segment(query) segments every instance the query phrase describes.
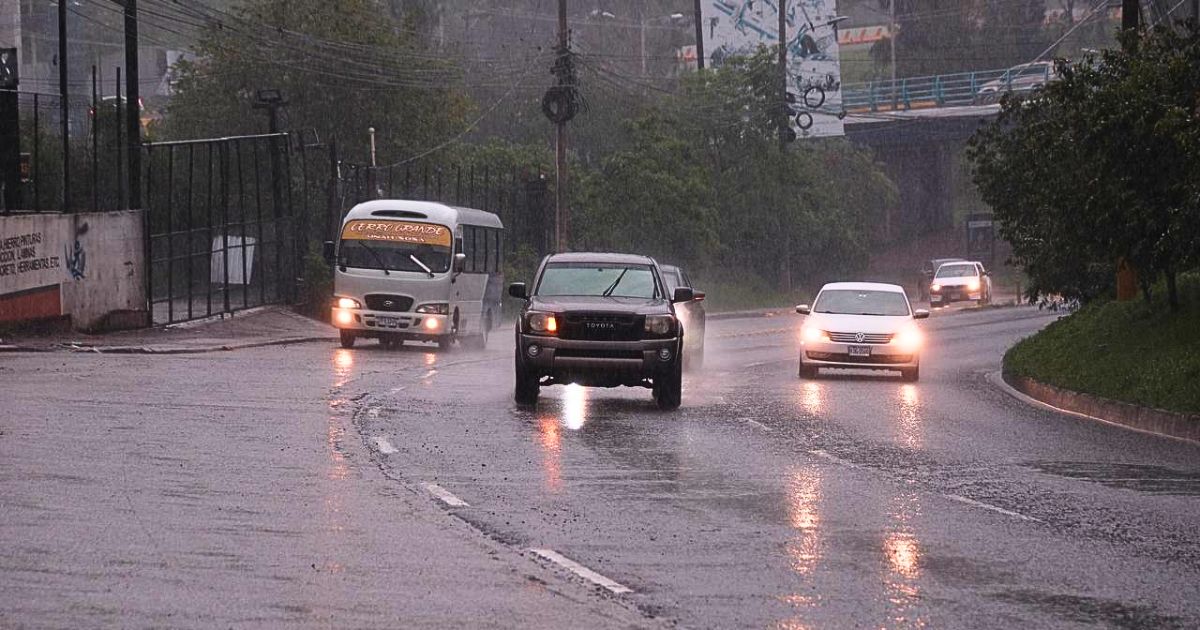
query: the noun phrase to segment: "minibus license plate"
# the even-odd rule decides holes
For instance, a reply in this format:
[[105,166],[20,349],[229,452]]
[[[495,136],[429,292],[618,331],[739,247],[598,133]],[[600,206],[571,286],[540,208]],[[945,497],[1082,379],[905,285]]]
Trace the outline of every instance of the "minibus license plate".
[[379,316],[377,319],[377,325],[380,327],[392,328],[396,328],[399,326],[400,320],[394,317]]

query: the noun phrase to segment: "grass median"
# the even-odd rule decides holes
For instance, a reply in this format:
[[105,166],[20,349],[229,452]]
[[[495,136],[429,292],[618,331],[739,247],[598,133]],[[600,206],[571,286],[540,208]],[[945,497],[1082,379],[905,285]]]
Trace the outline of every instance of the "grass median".
[[1155,302],[1149,304],[1144,301],[1093,303],[1015,345],[1004,355],[1005,374],[1028,377],[1053,386],[1137,405],[1185,413],[1200,413],[1200,274],[1180,277],[1181,309],[1172,313],[1165,303],[1165,291],[1157,286]]

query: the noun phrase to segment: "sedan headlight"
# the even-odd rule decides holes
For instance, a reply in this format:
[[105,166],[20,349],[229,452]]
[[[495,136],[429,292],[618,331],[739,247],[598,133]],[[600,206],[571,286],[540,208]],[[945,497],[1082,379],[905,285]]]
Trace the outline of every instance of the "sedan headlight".
[[558,322],[556,316],[550,313],[536,312],[531,312],[526,315],[526,319],[529,330],[536,333],[554,334],[558,332]]
[[967,286],[969,291],[978,291],[981,285],[979,279],[973,279],[969,281]]
[[919,329],[915,326],[907,326],[894,336],[894,343],[904,351],[910,353],[915,352],[920,349],[923,343],[923,335]]
[[804,326],[801,332],[803,341],[808,342],[828,342],[830,339],[827,332],[820,329],[814,326]]
[[356,300],[345,297],[341,297],[336,299],[336,307],[344,309],[356,309],[361,308],[361,304]]
[[416,313],[426,314],[449,315],[449,307],[448,303],[432,303],[430,304],[423,304],[416,309]]
[[670,315],[651,315],[646,317],[644,327],[644,332],[658,336],[664,336],[670,334],[674,331],[676,321],[674,317]]
[[930,289],[933,292],[939,292],[942,288],[942,286],[938,283],[935,283],[931,284]]

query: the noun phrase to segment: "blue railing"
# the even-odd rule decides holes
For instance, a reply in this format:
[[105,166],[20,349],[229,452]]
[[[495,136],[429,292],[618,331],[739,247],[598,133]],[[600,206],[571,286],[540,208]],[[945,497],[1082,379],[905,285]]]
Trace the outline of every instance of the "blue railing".
[[1020,66],[1015,68],[907,78],[893,80],[887,79],[842,85],[843,108],[848,112],[887,111],[989,104],[998,102],[1002,94],[1015,90],[1028,89],[1037,84],[1043,84],[1051,79],[1051,66],[1039,64],[1035,66]]

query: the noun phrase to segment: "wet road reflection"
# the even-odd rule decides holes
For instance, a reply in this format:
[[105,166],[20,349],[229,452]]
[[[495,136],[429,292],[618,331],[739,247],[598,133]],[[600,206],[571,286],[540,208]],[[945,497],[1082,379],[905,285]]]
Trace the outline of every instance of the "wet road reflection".
[[897,428],[899,440],[904,446],[914,449],[922,447],[924,435],[922,421],[918,387],[913,384],[904,384],[899,386],[895,400],[899,409]]
[[922,550],[914,529],[913,521],[920,516],[921,508],[918,495],[915,491],[898,495],[890,503],[888,514],[890,523],[882,542],[882,549],[885,561],[882,575],[886,598],[890,606],[886,626],[896,628],[922,628],[928,626],[928,620],[923,617],[919,608],[921,600],[920,586]]
[[[785,545],[790,567],[797,574],[802,577],[802,584],[811,584],[812,577],[823,557],[822,513],[823,503],[821,468],[809,465],[796,468],[789,474],[786,499],[789,523],[797,532]],[[802,610],[816,608],[820,603],[820,594],[808,592],[791,594],[782,598],[784,602]],[[791,619],[775,624],[778,628],[799,629],[808,628],[800,619]]]
[[799,399],[799,403],[802,410],[807,414],[811,416],[817,416],[826,412],[827,398],[826,384],[811,381],[807,381],[800,384]]
[[571,384],[564,387],[564,396],[562,400],[562,421],[564,426],[571,430],[582,430],[587,418],[588,404],[588,390],[580,385]]
[[555,494],[562,489],[561,466],[561,431],[558,421],[550,413],[538,414],[537,425],[538,432],[536,438],[542,454],[542,462],[543,482],[545,489]]

